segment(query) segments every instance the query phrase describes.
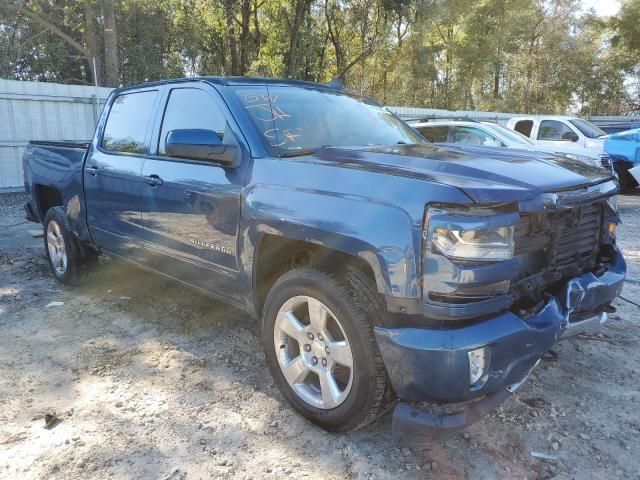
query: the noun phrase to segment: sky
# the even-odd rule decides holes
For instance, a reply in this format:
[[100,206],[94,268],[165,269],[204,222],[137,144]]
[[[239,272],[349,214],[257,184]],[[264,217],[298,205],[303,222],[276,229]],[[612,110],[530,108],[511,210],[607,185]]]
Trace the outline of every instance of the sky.
[[620,0],[582,0],[582,7],[583,11],[587,11],[592,8],[593,8],[598,16],[609,16],[614,15],[619,12],[620,6]]

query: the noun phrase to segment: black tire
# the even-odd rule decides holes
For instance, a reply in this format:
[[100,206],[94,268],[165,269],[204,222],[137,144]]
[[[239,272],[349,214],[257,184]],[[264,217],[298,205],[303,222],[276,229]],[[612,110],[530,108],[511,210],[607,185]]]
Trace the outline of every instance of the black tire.
[[[46,255],[51,271],[57,280],[66,285],[76,285],[86,278],[88,274],[97,263],[98,253],[88,247],[83,250],[76,239],[71,232],[63,207],[52,207],[47,211],[44,221],[44,246]],[[58,226],[63,242],[62,246],[66,255],[66,268],[62,271],[54,266],[49,247],[49,241],[48,234],[50,225],[53,221]]]
[[[356,268],[346,267],[342,272],[324,265],[293,270],[287,273],[277,281],[267,296],[263,310],[262,337],[267,364],[278,388],[290,404],[304,417],[327,430],[339,432],[358,429],[375,420],[384,410],[391,397],[386,371],[374,336],[373,324],[384,322],[383,304],[373,281]],[[352,350],[353,358],[353,380],[348,394],[342,403],[332,409],[321,409],[303,400],[288,383],[280,367],[274,343],[274,333],[276,318],[281,307],[290,299],[297,296],[308,296],[318,300],[328,307],[341,324]]]
[[624,161],[618,161],[614,163],[614,169],[617,174],[621,193],[628,193],[634,190],[638,185],[638,184],[631,174],[628,171],[630,167]]

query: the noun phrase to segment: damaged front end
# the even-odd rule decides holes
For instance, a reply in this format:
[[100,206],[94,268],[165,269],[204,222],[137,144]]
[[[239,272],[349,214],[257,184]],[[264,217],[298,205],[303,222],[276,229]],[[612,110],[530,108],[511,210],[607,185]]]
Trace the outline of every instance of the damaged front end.
[[483,207],[430,206],[425,219],[423,258],[423,299],[424,327],[396,328],[375,328],[378,344],[395,391],[402,402],[467,402],[462,409],[425,410],[408,403],[399,403],[394,413],[394,437],[402,444],[420,444],[424,440],[442,440],[476,421],[503,402],[526,378],[545,352],[562,338],[596,330],[606,321],[611,302],[620,294],[626,273],[625,262],[615,244],[615,229],[620,220],[611,197],[617,193],[617,183],[610,181],[582,189],[544,194],[532,201]]

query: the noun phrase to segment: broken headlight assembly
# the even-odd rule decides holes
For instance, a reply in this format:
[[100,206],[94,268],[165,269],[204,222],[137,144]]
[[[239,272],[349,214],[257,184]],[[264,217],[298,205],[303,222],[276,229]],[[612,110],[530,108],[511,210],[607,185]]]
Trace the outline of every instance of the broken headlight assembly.
[[466,230],[439,228],[433,229],[431,240],[435,249],[450,259],[466,261],[501,261],[513,258],[514,252],[514,226],[504,226],[494,228]]

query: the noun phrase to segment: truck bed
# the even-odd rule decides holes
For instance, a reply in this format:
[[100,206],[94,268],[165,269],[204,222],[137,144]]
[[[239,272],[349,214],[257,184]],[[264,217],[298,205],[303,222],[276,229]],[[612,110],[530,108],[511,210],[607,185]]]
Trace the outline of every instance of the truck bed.
[[[83,181],[83,167],[85,157],[90,145],[89,141],[30,141],[23,155],[23,163],[25,187],[29,200],[25,206],[26,215],[29,220],[42,223],[45,213],[50,205],[63,205],[66,209],[70,204],[79,207],[78,212],[84,208]],[[84,230],[83,225],[76,225],[80,231]],[[79,216],[78,223],[83,223]]]

